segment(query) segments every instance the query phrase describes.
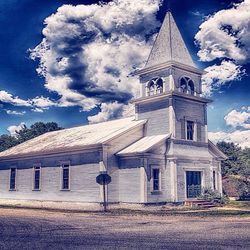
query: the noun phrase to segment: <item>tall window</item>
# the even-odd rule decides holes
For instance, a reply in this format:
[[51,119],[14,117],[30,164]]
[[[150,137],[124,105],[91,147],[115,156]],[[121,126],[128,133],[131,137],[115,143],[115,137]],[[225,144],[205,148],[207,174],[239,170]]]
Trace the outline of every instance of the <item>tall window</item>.
[[160,176],[160,172],[159,169],[153,169],[152,175],[153,173],[153,191],[159,191],[160,189],[160,178],[159,180]]
[[213,171],[213,187],[215,191],[216,189],[216,173],[217,172]]
[[10,171],[10,190],[15,190],[16,188],[16,168],[11,168]]
[[35,168],[34,166],[34,190],[40,190],[40,184],[41,172],[41,168],[40,166],[36,166]]
[[186,136],[187,140],[194,140],[194,122],[190,121],[187,121],[186,128]]
[[69,164],[63,164],[62,167],[62,189],[65,190],[69,190]]

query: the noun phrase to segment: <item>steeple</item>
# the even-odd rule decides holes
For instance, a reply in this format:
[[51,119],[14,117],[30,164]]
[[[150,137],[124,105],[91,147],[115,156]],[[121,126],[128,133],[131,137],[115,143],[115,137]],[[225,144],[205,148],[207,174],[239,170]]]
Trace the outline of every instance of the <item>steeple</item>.
[[164,19],[163,23],[157,36],[150,54],[146,63],[145,68],[150,68],[148,67],[156,66],[160,64],[169,62],[174,63],[179,63],[196,68],[196,66],[193,62],[188,50],[181,35],[172,15],[170,11],[168,11]]

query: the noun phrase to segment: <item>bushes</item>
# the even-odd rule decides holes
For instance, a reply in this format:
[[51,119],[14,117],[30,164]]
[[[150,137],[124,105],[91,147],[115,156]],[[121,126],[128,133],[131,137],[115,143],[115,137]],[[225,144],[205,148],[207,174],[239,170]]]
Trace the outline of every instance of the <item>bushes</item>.
[[221,195],[218,191],[206,188],[202,190],[201,194],[198,198],[204,199],[209,201],[221,204],[225,204],[228,203],[229,200],[227,196],[225,195]]

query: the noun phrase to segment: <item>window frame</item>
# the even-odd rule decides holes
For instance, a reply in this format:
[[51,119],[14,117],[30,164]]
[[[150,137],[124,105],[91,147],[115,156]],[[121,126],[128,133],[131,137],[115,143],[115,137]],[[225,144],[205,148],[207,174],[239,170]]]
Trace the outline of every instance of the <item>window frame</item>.
[[[162,188],[161,177],[162,176],[161,169],[158,165],[151,165],[151,193],[153,194],[157,194],[161,193]],[[158,170],[158,190],[154,189],[154,171],[157,170]]]
[[[41,164],[36,164],[34,165],[33,166],[33,189],[31,190],[36,191],[41,191],[41,177],[42,173],[41,173],[42,171]],[[35,174],[38,168],[39,170],[39,188],[36,188],[35,184],[36,185],[35,181],[36,183],[36,181],[35,177],[36,178]]]
[[[60,182],[60,190],[63,191],[70,191],[70,183],[71,185],[70,181],[71,183],[70,178],[71,180],[70,175],[70,162],[61,162],[61,167]],[[64,169],[67,168],[68,168],[68,187],[66,188],[64,188],[64,178],[63,173],[64,175]]]
[[213,188],[215,192],[217,189],[217,173],[215,169],[213,169]]
[[[191,120],[186,120],[185,125],[186,125],[185,128],[185,134],[186,140],[191,141],[196,141],[195,130],[195,122]],[[188,123],[192,123],[192,139],[189,139],[188,136],[188,131],[189,133],[188,128]]]
[[195,85],[193,79],[188,76],[184,76],[186,75],[179,77],[179,92],[192,95],[195,96],[196,94]]
[[[10,168],[9,179],[9,191],[16,191],[17,189],[16,190],[17,184],[17,168],[16,167],[12,167]],[[11,184],[12,182],[11,183],[12,179],[12,172],[13,168],[15,171],[14,185],[14,189]]]

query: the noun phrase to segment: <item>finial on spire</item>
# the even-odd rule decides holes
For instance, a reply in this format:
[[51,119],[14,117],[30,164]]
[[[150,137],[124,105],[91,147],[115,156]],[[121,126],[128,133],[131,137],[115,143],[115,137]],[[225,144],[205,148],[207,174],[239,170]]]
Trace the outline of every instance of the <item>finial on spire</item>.
[[167,12],[171,12],[171,1],[169,0],[167,0]]

